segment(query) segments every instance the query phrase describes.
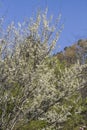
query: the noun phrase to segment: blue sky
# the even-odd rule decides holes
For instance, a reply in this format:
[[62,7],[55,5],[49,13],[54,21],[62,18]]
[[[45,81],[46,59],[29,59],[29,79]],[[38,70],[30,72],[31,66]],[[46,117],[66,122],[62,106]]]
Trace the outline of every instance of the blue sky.
[[32,16],[33,13],[37,13],[36,12],[39,7],[41,10],[45,10],[47,6],[48,10],[48,16],[52,15],[50,14],[54,15],[54,22],[60,12],[62,15],[61,19],[61,23],[64,23],[64,28],[60,36],[59,43],[58,41],[57,45],[60,45],[60,49],[56,45],[55,53],[60,50],[62,49],[66,46],[69,46],[74,43],[79,39],[83,38],[87,38],[87,0],[0,0],[0,17],[4,15],[5,17],[5,24],[8,24],[12,22],[10,21],[14,21],[15,23],[19,22],[23,22],[24,19],[28,17],[28,18]]

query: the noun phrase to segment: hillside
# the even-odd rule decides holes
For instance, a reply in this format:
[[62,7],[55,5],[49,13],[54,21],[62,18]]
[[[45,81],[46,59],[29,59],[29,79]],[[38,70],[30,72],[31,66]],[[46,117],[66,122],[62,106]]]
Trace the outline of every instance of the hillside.
[[87,39],[81,39],[79,40],[71,46],[68,47],[66,46],[63,51],[57,53],[56,55],[58,59],[62,62],[65,61],[67,65],[75,64],[78,60],[80,63],[81,64],[83,64],[87,62]]

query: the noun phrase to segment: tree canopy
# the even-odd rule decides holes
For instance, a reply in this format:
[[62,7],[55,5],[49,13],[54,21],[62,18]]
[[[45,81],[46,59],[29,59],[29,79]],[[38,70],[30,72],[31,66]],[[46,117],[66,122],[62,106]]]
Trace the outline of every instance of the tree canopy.
[[81,65],[79,63],[74,65],[69,68],[67,68],[56,58],[52,56],[52,51],[59,37],[62,28],[56,31],[57,24],[50,26],[50,22],[47,18],[46,12],[42,14],[38,13],[35,19],[31,18],[29,23],[24,23],[22,24],[18,23],[18,27],[16,28],[13,23],[7,28],[7,32],[1,37],[0,44],[0,129],[3,130],[41,130],[56,130],[65,129],[66,127],[65,123],[71,121],[71,119],[75,118],[76,124],[84,122],[76,117],[81,117],[80,116],[81,111],[82,113],[81,98],[80,89],[84,88],[87,83],[87,77],[86,79],[87,72],[86,70],[84,75],[83,71],[87,69],[87,64]]

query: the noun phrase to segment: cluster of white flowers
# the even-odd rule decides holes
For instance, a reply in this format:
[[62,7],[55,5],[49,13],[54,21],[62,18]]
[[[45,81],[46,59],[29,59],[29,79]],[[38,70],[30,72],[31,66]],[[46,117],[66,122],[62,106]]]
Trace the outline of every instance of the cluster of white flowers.
[[[5,41],[3,50],[3,45],[0,45],[1,46],[0,53],[0,86],[0,118],[1,126],[0,126],[2,130],[13,130],[20,120],[25,120],[25,118],[28,114],[28,122],[34,120],[45,120],[48,124],[46,128],[47,129],[53,128],[57,127],[58,129],[61,127],[61,123],[67,120],[67,115],[71,114],[69,111],[72,106],[72,105],[67,107],[63,105],[65,105],[64,100],[69,100],[72,95],[78,90],[82,87],[84,87],[84,84],[86,81],[82,74],[83,68],[87,68],[87,65],[82,65],[82,66],[78,64],[68,69],[66,69],[62,72],[61,70],[60,73],[62,74],[58,74],[57,78],[56,79],[54,67],[50,68],[48,64],[48,59],[50,59],[50,53],[57,41],[60,33],[56,33],[56,37],[52,40],[51,38],[51,43],[49,46],[50,39],[52,34],[54,30],[50,30],[49,23],[46,18],[46,14],[41,15],[39,13],[36,20],[36,22],[32,21],[32,23],[28,24],[27,31],[24,31],[25,29],[22,30],[22,26],[19,22],[18,25],[18,29],[14,27],[13,23],[8,27],[7,32],[6,39],[5,37],[1,38]],[[15,44],[12,52],[8,53],[7,51],[8,51],[7,45],[8,43]],[[41,21],[42,19],[43,27],[40,25]],[[75,103],[77,103],[77,100],[75,100]]]

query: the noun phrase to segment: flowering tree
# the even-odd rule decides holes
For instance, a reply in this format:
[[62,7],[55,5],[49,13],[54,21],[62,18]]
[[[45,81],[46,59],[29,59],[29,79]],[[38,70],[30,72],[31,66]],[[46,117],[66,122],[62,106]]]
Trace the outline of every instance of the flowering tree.
[[[18,28],[15,27],[13,23],[7,28],[7,33],[1,36],[0,47],[0,130],[10,130],[19,129],[19,123],[22,129],[28,123],[28,130],[41,129],[45,130],[55,129],[59,129],[63,127],[63,123],[66,121],[68,116],[73,113],[70,112],[73,106],[72,103],[77,104],[79,100],[79,95],[72,102],[71,97],[76,95],[79,91],[78,90],[83,87],[86,83],[86,79],[84,77],[82,73],[83,69],[87,68],[87,65],[83,65],[81,66],[78,64],[68,69],[63,69],[63,71],[57,67],[59,74],[55,73],[55,68],[58,63],[55,58],[54,63],[51,59],[52,50],[56,43],[59,37],[60,31],[59,29],[56,33],[56,26],[50,27],[50,21],[48,21],[46,16],[46,12],[43,14],[38,13],[35,21],[31,18],[29,23],[23,24],[18,23]],[[81,109],[76,105],[76,108],[79,108],[77,113],[77,109],[74,110],[76,114],[81,112]],[[52,66],[49,65],[51,62]]]

